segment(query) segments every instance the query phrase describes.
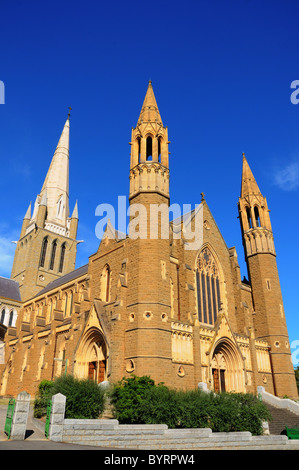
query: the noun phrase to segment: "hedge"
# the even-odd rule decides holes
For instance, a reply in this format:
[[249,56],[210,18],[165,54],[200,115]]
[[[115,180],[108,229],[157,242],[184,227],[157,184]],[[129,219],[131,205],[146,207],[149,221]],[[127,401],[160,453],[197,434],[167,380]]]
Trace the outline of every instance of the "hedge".
[[247,393],[206,393],[200,390],[186,391],[180,391],[171,389],[162,384],[155,385],[149,377],[139,377],[133,376],[129,378],[125,378],[113,386],[111,393],[111,402],[114,407],[114,417],[122,424],[128,423],[135,424],[166,424],[170,428],[210,428],[214,432],[248,431],[255,435],[261,435],[263,431],[263,421],[271,420],[271,415],[266,407],[255,395]]

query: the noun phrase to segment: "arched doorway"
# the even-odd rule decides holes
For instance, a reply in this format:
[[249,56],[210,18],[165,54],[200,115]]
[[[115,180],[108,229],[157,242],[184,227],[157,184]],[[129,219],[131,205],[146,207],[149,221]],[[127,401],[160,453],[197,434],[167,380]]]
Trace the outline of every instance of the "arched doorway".
[[234,343],[227,338],[221,338],[215,346],[211,362],[212,384],[213,388],[216,393],[221,392],[245,392],[244,365],[241,355]]
[[85,332],[79,346],[76,357],[75,375],[79,378],[88,378],[98,383],[105,381],[107,377],[107,364],[108,350],[106,342],[102,332],[97,328],[93,327]]

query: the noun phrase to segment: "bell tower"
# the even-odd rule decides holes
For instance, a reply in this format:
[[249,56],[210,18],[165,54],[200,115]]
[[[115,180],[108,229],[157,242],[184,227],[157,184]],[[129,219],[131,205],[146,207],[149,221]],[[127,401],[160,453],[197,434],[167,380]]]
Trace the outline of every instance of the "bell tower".
[[243,155],[243,164],[241,192],[238,204],[245,258],[247,264],[249,280],[251,285],[254,310],[254,321],[256,338],[266,340],[270,346],[270,354],[273,374],[273,390],[274,394],[280,396],[287,395],[291,397],[297,396],[297,391],[291,357],[288,334],[284,310],[281,290],[276,260],[276,255],[269,211],[266,198],[262,195],[244,154]]
[[34,296],[50,282],[75,269],[77,243],[78,211],[77,202],[71,217],[69,213],[69,147],[70,113],[69,113],[53,157],[40,193],[36,198],[32,213],[30,204],[23,220],[20,237],[17,243],[11,275],[11,278],[19,283],[22,300],[26,300]]
[[136,127],[132,129],[131,146],[130,185],[130,192],[129,197],[130,201],[140,193],[156,193],[162,195],[165,199],[169,199],[169,190],[168,135],[168,129],[164,127],[162,121],[153,90],[151,81],[149,81],[148,87],[139,118]]
[[[128,273],[128,316],[135,319],[130,322],[126,331],[126,357],[134,362],[135,366],[134,372],[138,375],[149,375],[159,382],[163,380],[163,376],[171,365],[171,337],[169,323],[167,319],[170,315],[170,276],[169,211],[169,193],[168,132],[163,124],[150,80],[136,127],[132,129],[131,147],[129,200],[130,204],[130,225],[128,245],[129,262]],[[133,232],[138,227],[137,233]]]

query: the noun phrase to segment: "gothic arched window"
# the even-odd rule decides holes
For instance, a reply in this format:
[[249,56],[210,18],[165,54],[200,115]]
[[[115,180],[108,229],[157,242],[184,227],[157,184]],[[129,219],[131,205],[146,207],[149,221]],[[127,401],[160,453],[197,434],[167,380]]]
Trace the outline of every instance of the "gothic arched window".
[[152,137],[150,136],[148,136],[146,140],[146,159],[147,161],[151,161],[152,159]]
[[158,160],[161,164],[161,142],[162,140],[160,136],[158,139]]
[[14,311],[12,310],[9,315],[9,321],[8,326],[11,326],[9,327],[13,326],[14,315]]
[[250,230],[253,226],[252,223],[251,212],[249,207],[246,207],[246,211],[248,224]]
[[40,267],[44,267],[48,243],[48,239],[49,238],[45,237],[42,244],[40,260]]
[[65,293],[63,299],[63,309],[64,317],[68,316],[67,315],[68,301],[68,295],[69,294]]
[[1,313],[1,317],[0,322],[2,324],[4,324],[5,318],[5,312],[6,314],[5,309],[3,309]]
[[262,226],[261,225],[259,213],[259,210],[257,206],[255,206],[254,209],[254,213],[256,225],[258,227]]
[[65,255],[66,245],[64,242],[61,247],[60,259],[59,268],[59,272],[63,272],[64,259]]
[[52,244],[51,258],[50,263],[49,269],[52,270],[54,269],[55,258],[57,246],[57,240],[54,240]]
[[110,267],[107,265],[106,264],[102,273],[101,282],[101,300],[105,302],[109,302],[110,294],[110,280],[111,282],[110,276],[111,278],[110,271]]
[[141,140],[139,136],[137,139],[138,156],[138,163],[140,163],[141,149]]
[[73,306],[73,291],[71,290],[68,295],[68,305],[67,307],[66,316],[70,316],[72,314]]
[[213,325],[215,323],[221,303],[220,282],[219,270],[215,259],[211,252],[208,248],[204,248],[198,256],[197,262],[196,277],[197,293],[198,315],[199,321],[205,323]]

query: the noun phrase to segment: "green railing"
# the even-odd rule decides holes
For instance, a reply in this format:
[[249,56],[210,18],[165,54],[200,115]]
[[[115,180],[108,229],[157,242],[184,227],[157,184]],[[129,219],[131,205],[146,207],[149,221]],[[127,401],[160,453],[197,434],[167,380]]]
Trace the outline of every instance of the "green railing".
[[4,431],[7,435],[9,440],[11,435],[11,430],[14,412],[16,400],[12,398],[12,399],[9,400],[7,411],[5,424]]
[[286,433],[288,438],[291,439],[299,439],[299,428],[290,428],[286,427]]
[[46,420],[45,427],[45,435],[47,439],[49,435],[49,433],[50,420],[52,407],[52,402],[50,399],[47,406]]

